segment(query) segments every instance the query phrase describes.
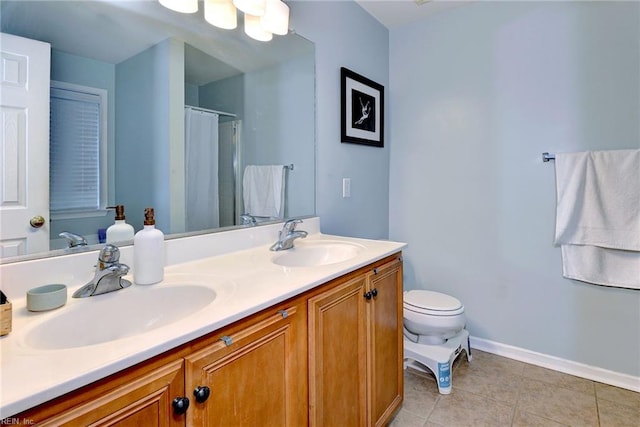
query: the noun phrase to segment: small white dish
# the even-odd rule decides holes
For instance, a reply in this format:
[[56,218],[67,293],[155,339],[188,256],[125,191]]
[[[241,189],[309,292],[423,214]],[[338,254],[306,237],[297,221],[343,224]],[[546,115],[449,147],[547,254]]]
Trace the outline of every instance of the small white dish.
[[27,309],[30,311],[45,311],[54,309],[65,305],[67,300],[67,286],[63,284],[50,284],[30,289],[27,293]]

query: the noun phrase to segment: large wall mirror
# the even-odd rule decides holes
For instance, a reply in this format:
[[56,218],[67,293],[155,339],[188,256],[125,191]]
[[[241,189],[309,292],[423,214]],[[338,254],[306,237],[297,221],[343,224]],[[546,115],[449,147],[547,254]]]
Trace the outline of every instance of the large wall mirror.
[[[244,35],[241,15],[237,30],[222,30],[211,26],[203,19],[202,2],[196,14],[181,14],[164,8],[155,0],[40,1],[4,0],[0,3],[1,33],[50,44],[50,64],[39,80],[47,79],[47,115],[38,122],[47,135],[38,152],[49,152],[45,160],[35,158],[34,141],[23,142],[26,136],[38,134],[19,130],[24,121],[36,122],[34,109],[16,107],[9,96],[21,75],[20,53],[14,51],[3,37],[2,142],[3,155],[0,176],[3,193],[0,201],[2,262],[68,253],[68,240],[59,236],[63,231],[83,236],[91,246],[100,242],[102,231],[114,223],[114,213],[105,208],[119,204],[125,207],[126,221],[137,231],[143,227],[144,207],[154,207],[157,227],[170,237],[264,223],[315,214],[315,57],[313,43],[293,33],[263,43]],[[45,212],[29,212],[19,220],[13,216],[27,204],[26,182],[47,184]],[[260,202],[255,193],[262,191],[265,171],[276,184],[276,195]],[[71,146],[69,140],[95,131],[97,145],[88,147],[85,157],[76,155],[86,149],[82,141]],[[36,179],[24,177],[26,173],[47,171],[51,164],[51,171]],[[82,109],[82,120],[68,118],[75,107]],[[43,216],[43,226],[33,225],[35,216]],[[38,243],[29,242],[33,236],[47,236]],[[57,174],[60,170],[78,171],[75,175]],[[253,200],[248,200],[247,185],[252,187]],[[29,66],[36,69],[38,62],[29,58]],[[27,237],[12,234],[17,229]],[[88,132],[83,122],[90,122]]]

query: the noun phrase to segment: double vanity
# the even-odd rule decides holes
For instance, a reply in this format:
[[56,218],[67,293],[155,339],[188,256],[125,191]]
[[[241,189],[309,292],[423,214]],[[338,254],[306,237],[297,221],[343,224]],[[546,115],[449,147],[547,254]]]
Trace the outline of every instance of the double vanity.
[[[282,223],[168,240],[165,278],[161,283],[145,286],[135,285],[111,293],[84,298],[69,298],[65,306],[48,312],[27,312],[24,295],[28,289],[49,283],[66,283],[70,294],[92,278],[97,252],[0,265],[3,289],[13,304],[13,331],[1,339],[0,418],[49,425],[88,425],[93,423],[127,425],[319,425],[385,425],[402,402],[402,243],[322,235],[318,218],[308,218],[298,226],[309,234],[295,241],[294,249],[270,251]],[[121,262],[131,265],[132,247],[121,247]]]

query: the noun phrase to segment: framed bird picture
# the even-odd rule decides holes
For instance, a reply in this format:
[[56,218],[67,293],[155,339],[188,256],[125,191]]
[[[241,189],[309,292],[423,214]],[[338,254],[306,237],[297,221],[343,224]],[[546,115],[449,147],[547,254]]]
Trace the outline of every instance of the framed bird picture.
[[384,147],[384,87],[373,81],[346,68],[341,67],[341,142],[346,143],[353,143],[380,147]]

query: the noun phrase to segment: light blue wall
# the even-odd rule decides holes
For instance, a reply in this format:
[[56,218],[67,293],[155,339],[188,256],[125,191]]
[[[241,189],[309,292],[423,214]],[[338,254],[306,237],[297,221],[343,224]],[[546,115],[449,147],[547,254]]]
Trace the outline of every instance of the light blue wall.
[[313,103],[308,101],[314,99],[314,56],[302,56],[276,65],[276,66],[246,73],[244,80],[245,84],[244,97],[247,108],[242,127],[243,165],[294,164],[294,171],[287,171],[286,202],[285,217],[313,215],[314,193],[308,189],[313,188],[315,173],[312,151],[308,148],[313,144],[313,133],[315,110]]
[[[309,55],[294,58],[274,66],[252,71],[199,87],[199,106],[211,109],[235,113],[242,122],[240,175],[247,164],[294,164],[294,171],[287,172],[286,201],[285,216],[304,216],[314,214],[314,192],[308,189],[314,187],[315,165],[309,149],[313,133],[315,114],[314,104],[308,101],[314,99],[314,55]],[[229,119],[221,116],[221,120]]]
[[391,144],[390,238],[410,243],[404,257],[406,288],[427,288],[453,294],[465,304],[469,330],[473,336],[630,375],[640,376],[640,292],[601,287],[562,278],[560,249],[553,246],[555,202],[554,163],[542,163],[541,152],[552,152],[636,148],[640,147],[640,4],[631,2],[480,2],[437,14],[429,19],[390,30]]
[[185,105],[195,106],[199,106],[199,87],[193,84],[185,83]]
[[144,207],[154,207],[156,215],[156,226],[167,233],[170,228],[170,212],[168,188],[170,179],[169,114],[170,44],[167,40],[117,65],[116,72],[117,107],[116,112],[117,131],[116,162],[116,203],[125,205],[127,222],[133,225],[137,232],[143,227]]
[[[346,1],[294,1],[290,3],[292,25],[297,33],[315,43],[316,61],[316,137],[317,148],[316,163],[316,214],[320,216],[322,231],[328,233],[370,238],[388,238],[389,210],[389,137],[388,125],[385,130],[386,143],[384,148],[340,143],[340,67],[346,67],[383,85],[388,91],[389,77],[389,47],[388,30],[352,0]],[[344,177],[351,178],[353,195],[349,198],[342,198],[342,181]],[[389,111],[388,96],[385,100],[385,109]]]
[[[200,86],[198,90],[198,104],[188,104],[195,105],[205,108],[232,113],[236,115],[238,119],[242,119],[244,115],[244,74],[240,74],[235,76],[204,85]],[[222,118],[221,121],[229,120]]]

